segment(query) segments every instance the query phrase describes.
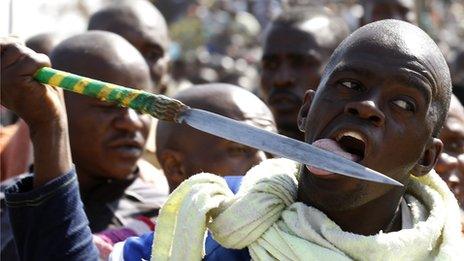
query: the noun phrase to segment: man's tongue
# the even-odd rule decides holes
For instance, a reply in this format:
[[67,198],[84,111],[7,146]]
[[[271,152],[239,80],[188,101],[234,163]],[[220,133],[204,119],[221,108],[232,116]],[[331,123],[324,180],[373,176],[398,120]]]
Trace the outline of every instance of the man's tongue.
[[[343,150],[337,142],[331,139],[319,139],[312,143],[312,145],[321,149],[326,150],[350,160],[355,161],[359,160],[359,156],[350,153]],[[307,169],[312,173],[315,175],[319,175],[321,176],[327,175],[331,175],[336,174],[325,170],[324,170],[311,166],[306,165]]]

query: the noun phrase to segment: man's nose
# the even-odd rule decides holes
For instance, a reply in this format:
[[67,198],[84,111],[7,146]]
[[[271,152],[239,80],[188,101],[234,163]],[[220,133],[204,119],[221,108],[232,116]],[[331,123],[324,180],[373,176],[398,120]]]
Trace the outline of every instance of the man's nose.
[[362,100],[364,101],[349,102],[345,107],[345,113],[347,113],[361,118],[367,120],[376,126],[380,127],[384,125],[385,121],[385,116],[374,101],[370,100]]
[[118,115],[115,119],[114,122],[114,126],[119,129],[130,131],[136,131],[142,128],[143,127],[143,123],[141,118],[139,114],[134,110],[130,108],[122,108],[118,111]]
[[288,63],[282,63],[279,67],[275,74],[274,79],[274,86],[277,87],[285,88],[294,85],[296,81],[294,72]]

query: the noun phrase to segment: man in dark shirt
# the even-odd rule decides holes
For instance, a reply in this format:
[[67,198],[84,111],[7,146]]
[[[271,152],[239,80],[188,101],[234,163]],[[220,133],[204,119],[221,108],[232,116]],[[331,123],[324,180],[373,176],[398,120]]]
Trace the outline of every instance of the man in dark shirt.
[[[82,200],[91,231],[97,233],[107,229],[130,225],[140,216],[154,218],[170,192],[167,181],[162,173],[147,162],[140,159],[145,145],[151,119],[149,115],[141,115],[131,109],[114,107],[113,105],[67,91],[65,95],[71,151],[77,173]],[[138,51],[122,37],[109,32],[93,31],[75,36],[65,40],[54,49],[50,56],[55,68],[114,83],[149,91],[153,91],[147,65]],[[2,250],[2,256],[11,261],[15,254],[11,244],[7,244]],[[152,224],[139,222],[135,235],[151,231]],[[11,240],[11,233],[2,232],[2,246]],[[8,227],[8,220],[2,208],[2,228]],[[56,146],[51,146],[48,150],[53,150]],[[35,135],[32,128],[31,138]],[[37,170],[37,163],[33,168]]]

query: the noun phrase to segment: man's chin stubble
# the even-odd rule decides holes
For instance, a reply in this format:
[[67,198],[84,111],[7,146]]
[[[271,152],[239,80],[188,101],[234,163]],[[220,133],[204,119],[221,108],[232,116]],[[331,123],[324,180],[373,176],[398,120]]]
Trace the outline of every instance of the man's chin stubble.
[[348,192],[340,193],[331,193],[321,196],[318,192],[309,194],[309,196],[315,207],[322,211],[344,211],[352,209],[367,203],[363,201],[365,201],[367,197],[367,192],[365,188],[365,184],[360,183],[353,189]]

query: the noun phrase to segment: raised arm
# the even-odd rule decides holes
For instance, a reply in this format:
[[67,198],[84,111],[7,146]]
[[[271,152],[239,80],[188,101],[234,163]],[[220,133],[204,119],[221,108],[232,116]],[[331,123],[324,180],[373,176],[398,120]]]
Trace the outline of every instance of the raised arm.
[[33,80],[33,74],[42,67],[51,65],[47,55],[37,53],[22,45],[14,38],[1,38],[1,104],[13,111],[27,123],[30,129],[31,137],[34,147],[34,162],[35,172],[34,187],[38,187],[51,180],[71,170],[72,166],[71,156],[68,135],[66,114],[63,102],[61,90],[39,83]]
[[96,260],[98,256],[97,252],[92,242],[92,237],[79,195],[76,175],[72,163],[68,134],[66,114],[62,96],[61,90],[39,83],[33,80],[34,73],[43,66],[51,66],[48,57],[42,54],[38,54],[22,45],[15,38],[0,38],[1,56],[1,104],[13,111],[29,125],[34,151],[34,176],[23,179],[8,189],[5,194],[5,200],[12,230],[18,254],[21,260]]

